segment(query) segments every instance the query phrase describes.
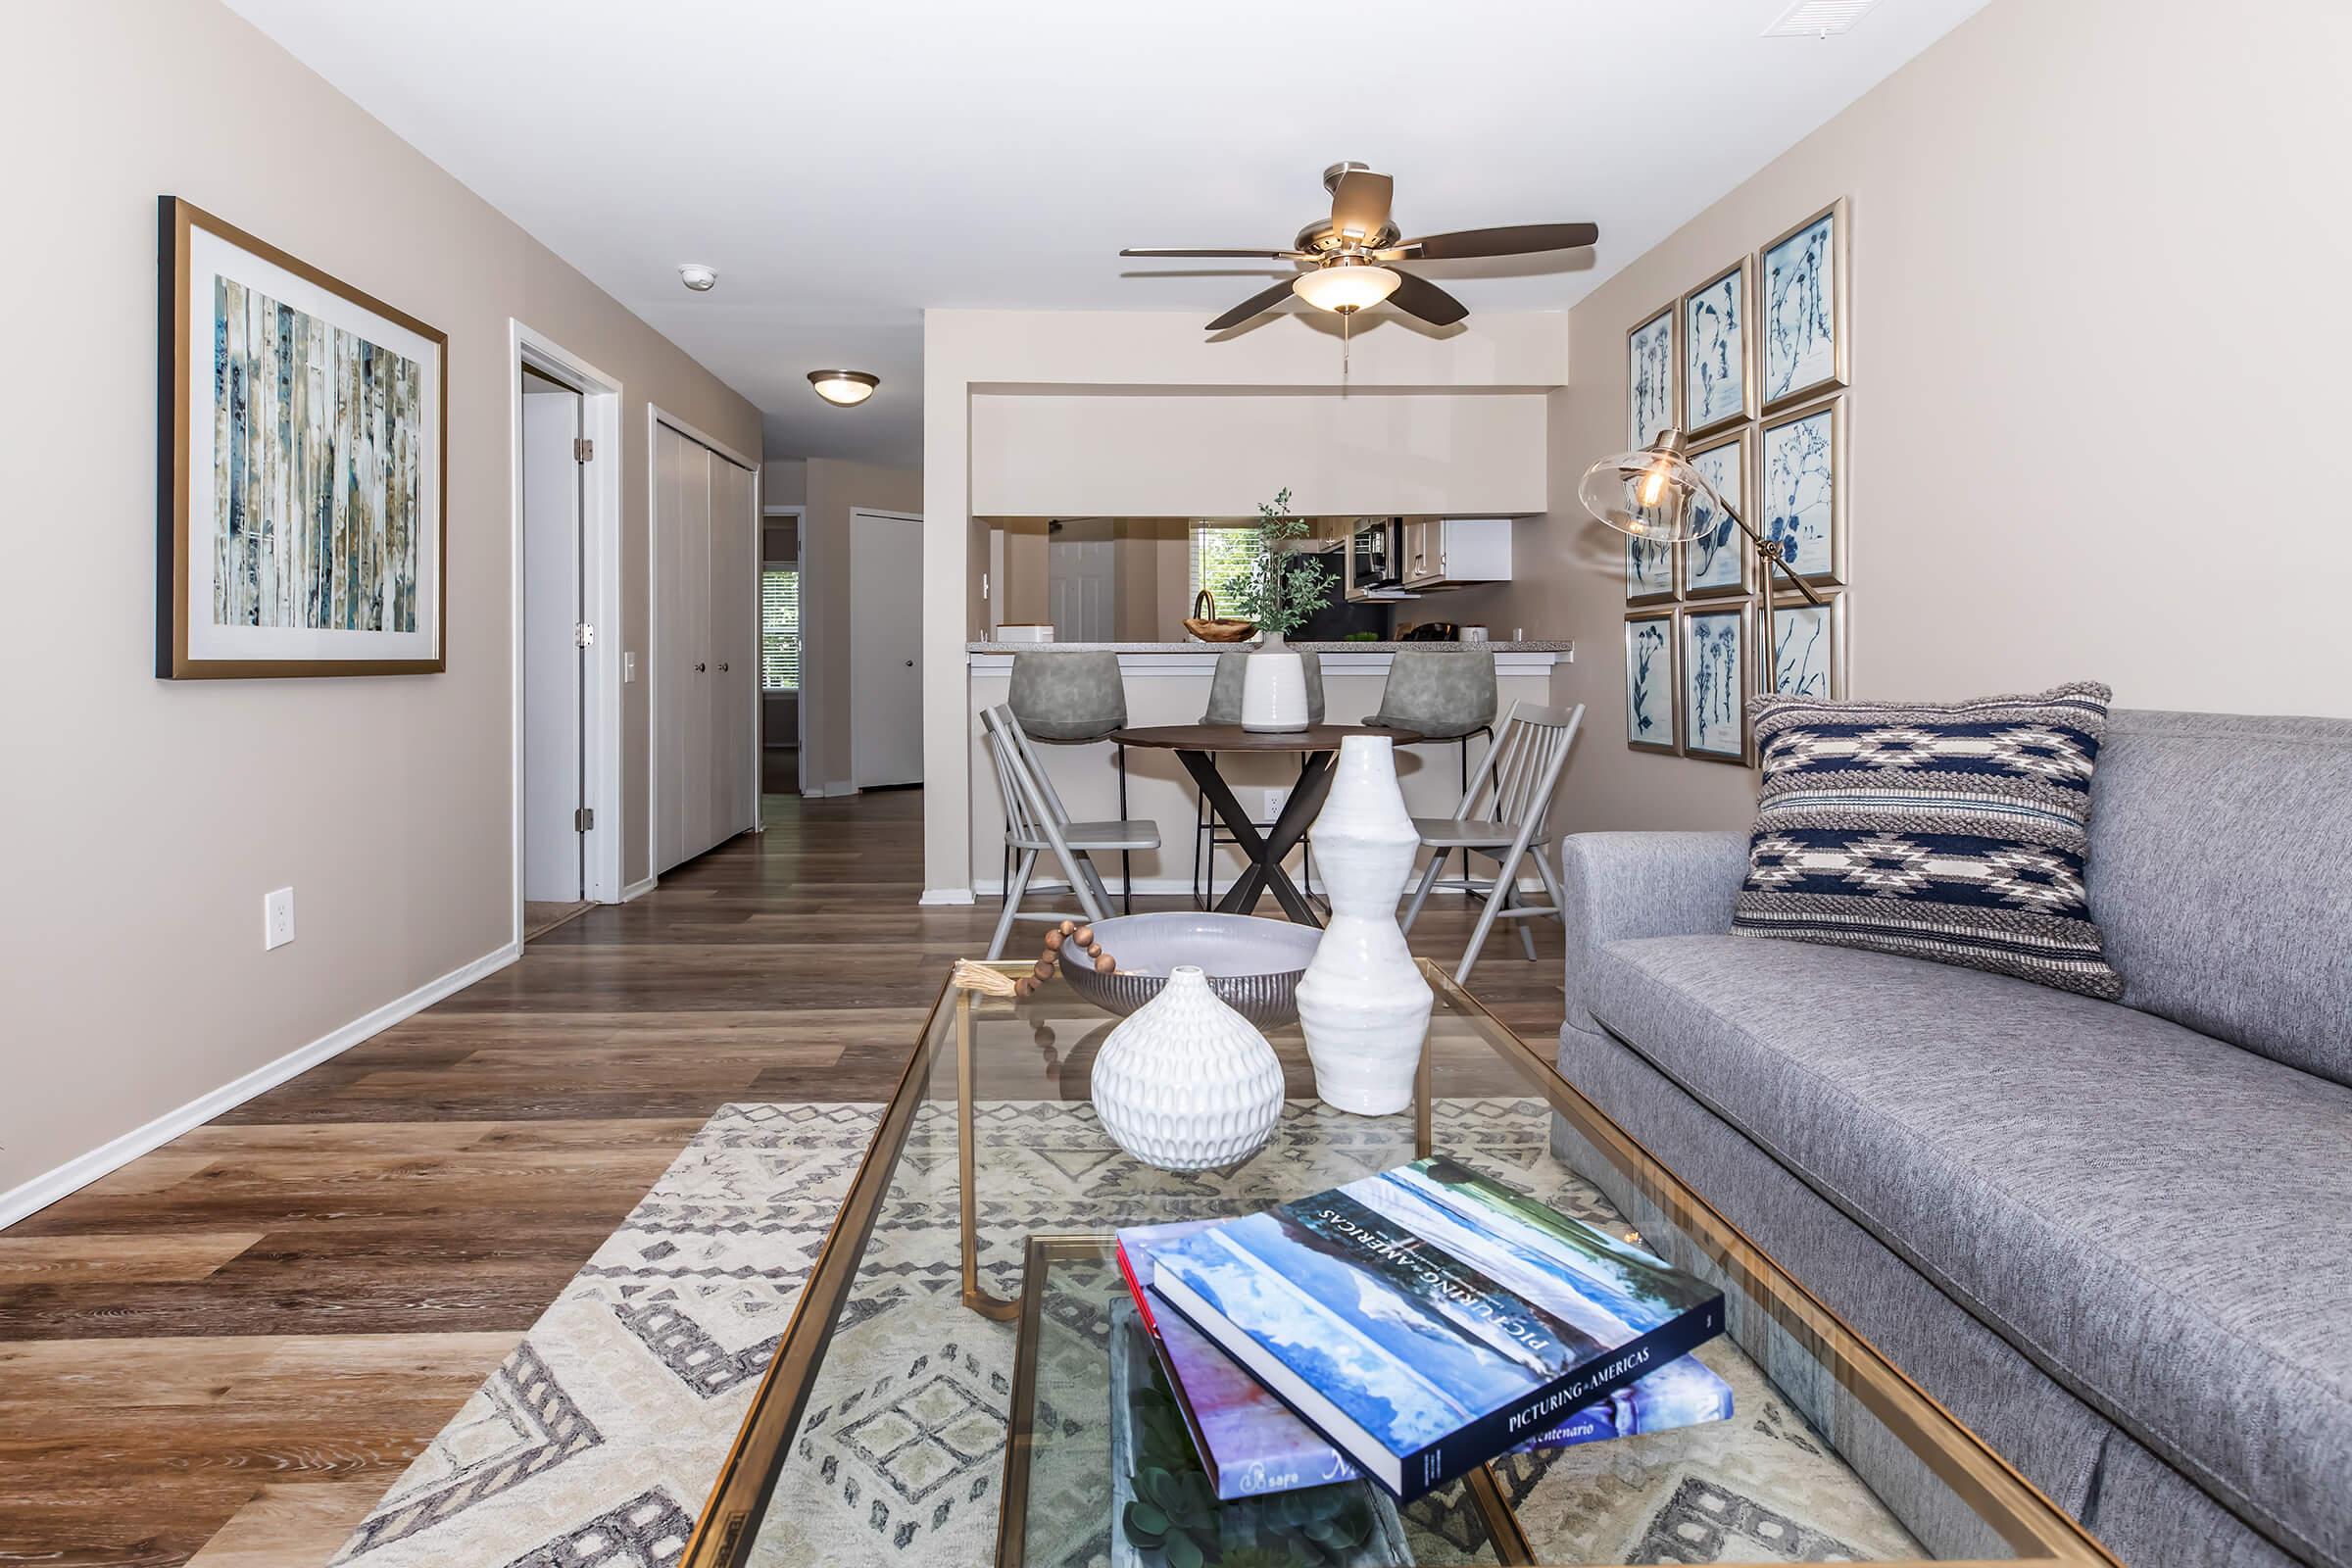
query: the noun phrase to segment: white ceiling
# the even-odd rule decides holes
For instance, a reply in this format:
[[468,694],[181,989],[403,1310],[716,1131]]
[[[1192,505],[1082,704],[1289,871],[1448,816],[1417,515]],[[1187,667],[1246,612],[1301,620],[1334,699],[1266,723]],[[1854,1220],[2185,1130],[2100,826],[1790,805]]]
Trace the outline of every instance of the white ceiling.
[[[1593,252],[1419,269],[1478,309],[1564,309],[1971,14],[1984,0],[1884,0],[1849,34],[1826,40],[1759,37],[1788,0],[1363,0],[1279,7],[1266,0],[855,0],[828,4],[760,0],[403,0],[396,8],[305,0],[231,0],[227,3],[760,407],[769,454],[920,464],[920,313],[926,306],[1182,310],[1207,318],[1273,280],[1245,263],[1201,263],[1182,276],[1137,274],[1181,264],[1121,261],[1121,245],[1282,246],[1328,206],[1319,171],[1350,158],[1396,176],[1396,218],[1408,234],[1499,223],[1593,220],[1603,235]],[[836,364],[880,374],[881,391],[855,411],[821,405],[805,372]],[[674,270],[691,260],[719,270],[717,289],[690,295]]]

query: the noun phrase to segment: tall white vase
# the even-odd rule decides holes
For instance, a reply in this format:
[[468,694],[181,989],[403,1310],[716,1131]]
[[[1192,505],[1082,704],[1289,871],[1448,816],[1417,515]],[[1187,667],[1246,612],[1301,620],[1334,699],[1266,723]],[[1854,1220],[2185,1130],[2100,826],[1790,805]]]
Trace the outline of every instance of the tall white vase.
[[1435,998],[1414,963],[1397,921],[1398,902],[1420,844],[1394,771],[1393,742],[1387,737],[1349,736],[1343,740],[1329,796],[1311,830],[1317,868],[1334,915],[1297,988],[1298,1009],[1321,1099],[1341,1110],[1369,1115],[1393,1114],[1409,1105]]
[[1141,1161],[1176,1172],[1235,1165],[1262,1147],[1280,1116],[1284,1091],[1283,1071],[1274,1050],[1252,1024],[1213,993],[1199,965],[1176,965],[1158,995],[1112,1030],[1094,1065],[1090,1090],[1097,1114],[1115,1143]]
[[1301,655],[1288,649],[1281,634],[1267,633],[1259,647],[1246,658],[1241,727],[1251,732],[1291,732],[1308,729],[1310,715]]

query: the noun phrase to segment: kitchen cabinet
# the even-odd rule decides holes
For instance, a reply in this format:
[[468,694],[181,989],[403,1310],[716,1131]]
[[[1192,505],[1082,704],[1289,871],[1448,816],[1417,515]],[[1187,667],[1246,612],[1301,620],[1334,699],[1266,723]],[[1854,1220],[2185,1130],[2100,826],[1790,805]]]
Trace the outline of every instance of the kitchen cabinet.
[[1512,518],[1445,518],[1405,522],[1402,529],[1401,584],[1407,591],[1426,592],[1511,579]]

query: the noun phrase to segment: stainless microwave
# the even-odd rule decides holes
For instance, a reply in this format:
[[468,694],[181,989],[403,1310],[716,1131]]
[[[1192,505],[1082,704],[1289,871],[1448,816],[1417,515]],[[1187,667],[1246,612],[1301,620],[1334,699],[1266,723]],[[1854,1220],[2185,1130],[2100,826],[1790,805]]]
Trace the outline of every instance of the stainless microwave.
[[1360,520],[1349,539],[1349,584],[1357,591],[1396,588],[1401,584],[1402,551],[1401,520],[1395,518],[1366,518]]

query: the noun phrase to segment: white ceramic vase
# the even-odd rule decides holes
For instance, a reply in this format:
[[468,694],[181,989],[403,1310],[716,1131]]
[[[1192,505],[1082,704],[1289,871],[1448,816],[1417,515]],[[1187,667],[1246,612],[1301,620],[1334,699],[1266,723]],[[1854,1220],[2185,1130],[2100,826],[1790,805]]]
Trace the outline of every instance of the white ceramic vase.
[[1393,1114],[1408,1106],[1435,999],[1414,963],[1396,916],[1420,843],[1395,773],[1393,743],[1388,737],[1350,735],[1343,741],[1329,797],[1311,828],[1316,867],[1334,913],[1297,989],[1298,1008],[1320,1098],[1341,1110],[1369,1115]]
[[1232,1166],[1255,1152],[1270,1136],[1282,1109],[1284,1083],[1280,1060],[1259,1031],[1210,990],[1201,967],[1178,964],[1156,997],[1118,1025],[1104,1043],[1092,1071],[1092,1098],[1100,1119],[1120,1148],[1148,1164],[1176,1172]]
[[1281,634],[1269,633],[1246,661],[1242,711],[1242,728],[1253,732],[1293,732],[1309,728],[1309,709],[1301,655],[1288,649]]

